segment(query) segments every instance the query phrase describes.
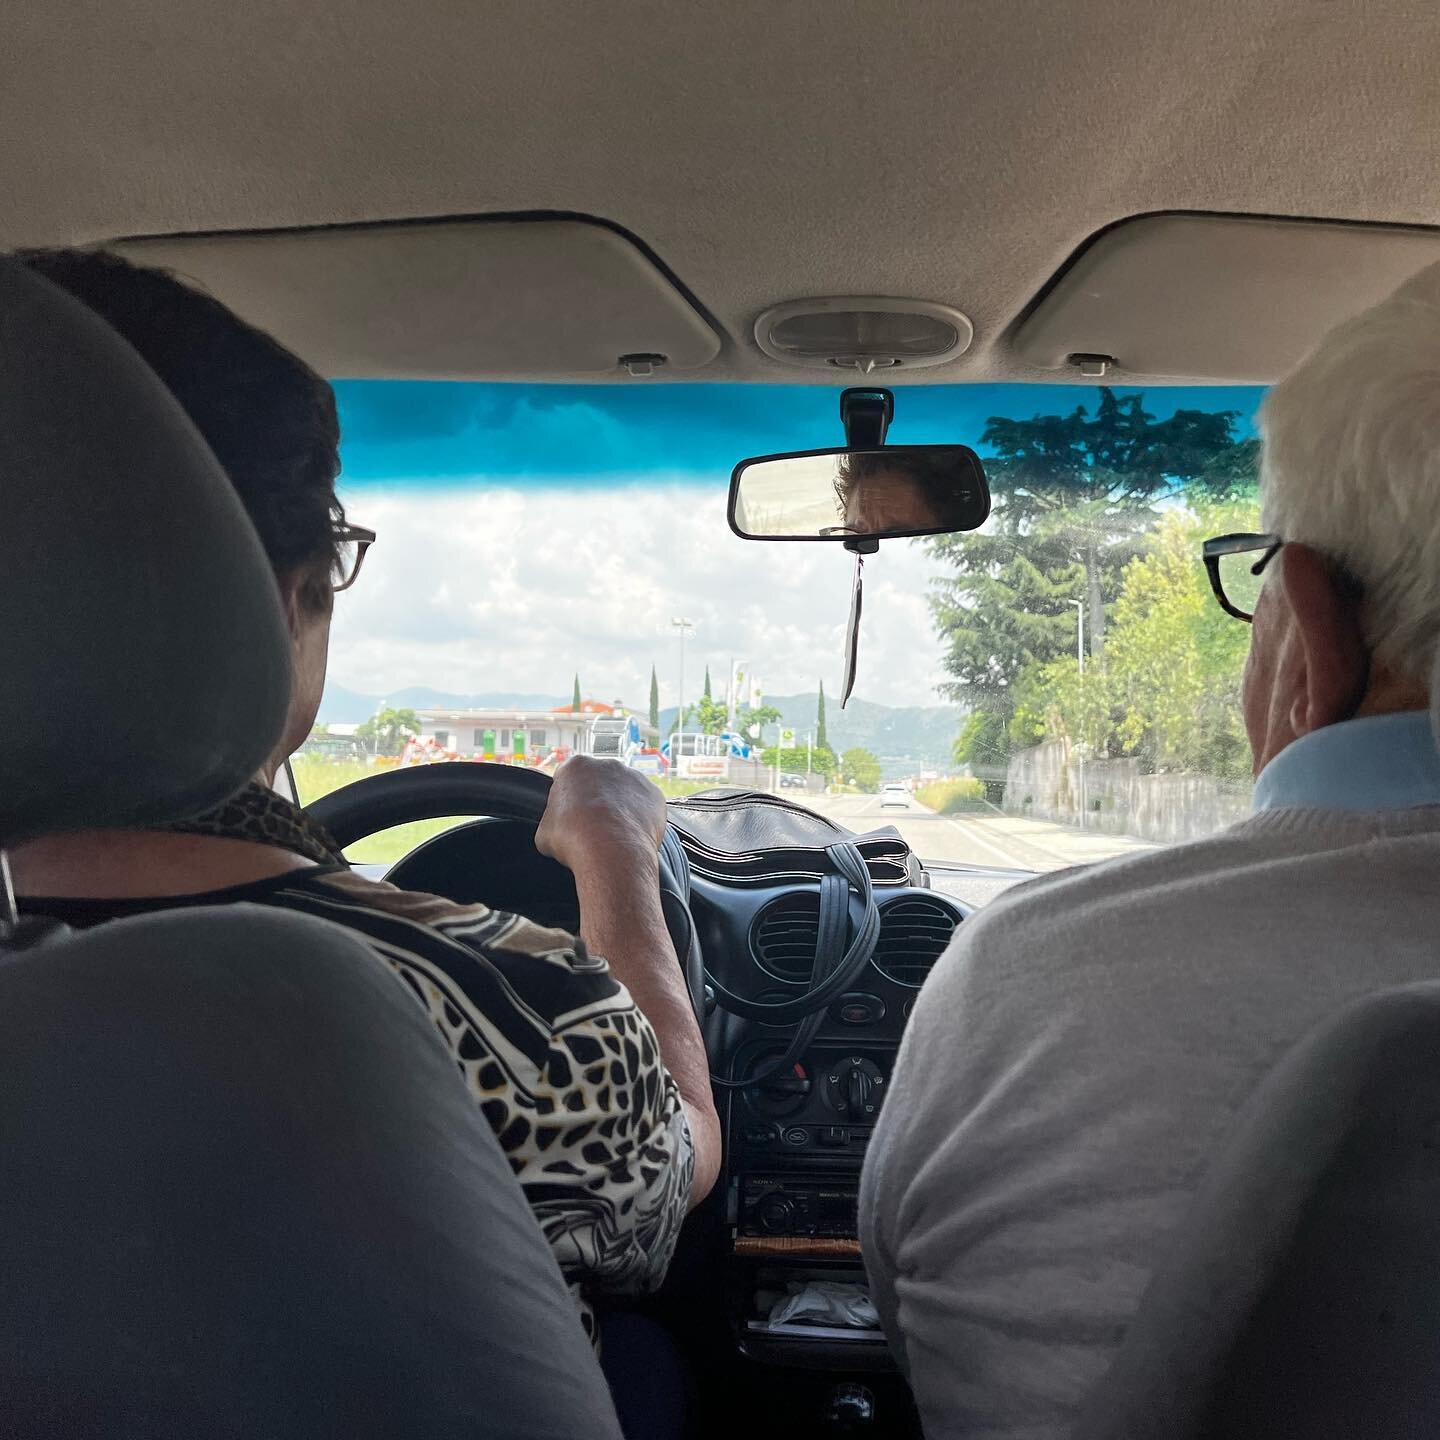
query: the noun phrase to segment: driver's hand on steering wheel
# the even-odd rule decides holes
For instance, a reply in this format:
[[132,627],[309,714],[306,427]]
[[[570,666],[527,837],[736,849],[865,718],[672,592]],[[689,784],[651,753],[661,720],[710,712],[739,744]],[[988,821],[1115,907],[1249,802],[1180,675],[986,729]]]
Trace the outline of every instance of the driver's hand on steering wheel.
[[720,1168],[720,1129],[709,1079],[709,1065],[692,1001],[661,906],[659,849],[667,824],[665,801],[657,785],[615,760],[574,756],[558,768],[535,840],[537,849],[568,867],[575,876],[583,940],[593,955],[604,957],[615,979],[626,987],[655,1032],[662,1057],[682,1098],[693,1158],[691,1204],[699,1203],[713,1186]]
[[535,841],[538,849],[576,873],[600,863],[628,858],[632,864],[644,858],[655,861],[666,826],[666,809],[662,792],[645,777],[614,760],[576,755],[558,767]]

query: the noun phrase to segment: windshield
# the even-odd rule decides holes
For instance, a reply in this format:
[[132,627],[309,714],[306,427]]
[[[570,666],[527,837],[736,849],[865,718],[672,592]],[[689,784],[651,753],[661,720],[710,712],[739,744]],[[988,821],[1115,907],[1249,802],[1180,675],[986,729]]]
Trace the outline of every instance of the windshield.
[[[895,824],[927,861],[1036,872],[1201,836],[1245,814],[1251,785],[1238,688],[1249,629],[1214,603],[1199,552],[1204,537],[1256,528],[1254,389],[943,386],[899,389],[890,443],[969,443],[984,459],[994,510],[979,533],[886,543],[867,560],[858,681],[848,707],[838,703],[854,558],[838,545],[746,543],[730,532],[724,515],[731,468],[744,456],[840,444],[837,388],[810,386],[652,385],[573,386],[340,381],[344,500],[350,519],[379,533],[356,585],[337,597],[329,677],[316,731],[295,761],[304,800],[375,768],[460,757],[552,768],[571,753],[609,754],[649,775],[671,795],[725,784],[764,789],[832,815],[856,831]],[[353,858],[393,860],[442,821],[363,841]]]

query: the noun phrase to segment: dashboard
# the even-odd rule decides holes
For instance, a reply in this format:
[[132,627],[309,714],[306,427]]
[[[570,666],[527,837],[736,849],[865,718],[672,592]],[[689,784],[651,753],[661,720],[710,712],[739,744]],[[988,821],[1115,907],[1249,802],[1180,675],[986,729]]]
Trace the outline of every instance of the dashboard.
[[[827,1008],[813,1038],[793,1062],[755,1085],[720,1091],[720,1111],[724,1125],[728,1217],[737,1237],[855,1240],[855,1200],[865,1151],[883,1104],[899,1044],[920,987],[971,909],[957,898],[914,886],[875,887],[880,926],[874,953],[851,987]],[[692,884],[692,906],[709,974],[746,999],[772,1001],[792,998],[807,989],[815,954],[820,906],[815,882],[740,888],[696,877]],[[796,1027],[745,1020],[716,1007],[705,1018],[706,1041],[715,1074],[734,1083],[769,1071],[788,1048]],[[852,926],[861,919],[858,902],[852,903]]]
[[[794,1039],[797,1027],[743,1019],[712,1002],[716,988],[758,1002],[792,999],[809,989],[821,914],[818,883],[807,877],[767,884],[731,884],[693,875],[690,904],[711,986],[703,1024],[713,1075],[730,1085],[716,1088],[724,1131],[727,1221],[742,1251],[749,1240],[856,1241],[855,1200],[865,1151],[884,1102],[902,1034],[924,979],[972,908],[952,894],[917,885],[876,885],[879,932],[873,954],[849,988],[827,1007],[807,1045],[779,1073],[769,1073]],[[533,849],[533,826],[514,820],[484,819],[463,824],[412,851],[386,876],[392,883],[516,911],[540,923],[577,931],[580,915],[570,872]],[[864,917],[857,898],[851,896],[851,934]],[[757,1084],[743,1085],[749,1075],[763,1075]]]
[[[745,1018],[719,1004],[795,1000],[812,988],[821,917],[820,882],[809,874],[767,873],[762,880],[723,880],[692,873],[690,908],[706,967],[704,1032],[724,1135],[721,1184],[687,1226],[692,1264],[719,1266],[727,1322],[738,1351],[759,1364],[879,1375],[894,1368],[879,1330],[805,1326],[789,1331],[770,1317],[775,1296],[820,1279],[864,1290],[857,1215],[859,1181],[867,1148],[885,1103],[901,1038],[923,982],[973,908],[953,892],[960,873],[930,875],[910,867],[911,883],[874,885],[879,924],[874,951],[845,989],[803,1027]],[[534,850],[532,825],[516,820],[480,819],[457,826],[413,850],[384,877],[400,886],[515,911],[543,924],[579,930],[578,904],[570,872]],[[998,872],[966,878],[1004,888],[1020,877]],[[850,938],[865,918],[860,900],[851,892]]]

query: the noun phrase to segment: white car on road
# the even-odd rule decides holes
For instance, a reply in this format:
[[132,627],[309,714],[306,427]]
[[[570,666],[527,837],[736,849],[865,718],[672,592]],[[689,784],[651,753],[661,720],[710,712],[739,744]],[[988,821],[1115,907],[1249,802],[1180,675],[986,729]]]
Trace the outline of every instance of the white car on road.
[[880,792],[880,803],[882,808],[897,806],[906,809],[910,808],[910,797],[904,785],[897,783],[888,783],[883,786]]

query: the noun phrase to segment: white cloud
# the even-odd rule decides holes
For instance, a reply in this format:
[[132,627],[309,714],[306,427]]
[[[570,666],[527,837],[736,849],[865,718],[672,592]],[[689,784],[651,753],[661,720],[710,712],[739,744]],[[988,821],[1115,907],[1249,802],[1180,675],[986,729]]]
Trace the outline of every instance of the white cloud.
[[[360,489],[345,496],[348,512],[380,533],[356,588],[338,597],[330,669],[339,683],[375,695],[417,683],[451,691],[513,690],[567,695],[576,671],[588,696],[645,704],[652,661],[658,666],[663,704],[675,703],[679,648],[670,617],[687,615],[697,627],[686,648],[686,692],[697,695],[707,661],[717,688],[723,685],[731,659],[748,660],[770,694],[811,690],[822,676],[831,695],[839,689],[853,559],[837,545],[744,542],[727,529],[724,492],[674,485],[610,490],[544,488]],[[890,704],[934,704],[942,666],[924,595],[936,565],[917,544],[890,542],[868,561],[857,696]]]

